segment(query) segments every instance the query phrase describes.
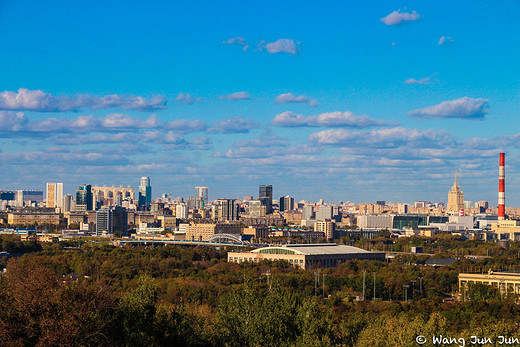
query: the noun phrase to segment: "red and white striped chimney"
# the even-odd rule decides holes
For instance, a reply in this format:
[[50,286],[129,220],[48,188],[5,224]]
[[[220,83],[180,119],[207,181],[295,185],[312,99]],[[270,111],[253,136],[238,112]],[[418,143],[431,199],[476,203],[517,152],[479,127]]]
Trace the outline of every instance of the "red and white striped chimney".
[[498,204],[498,220],[504,220],[505,218],[505,153],[500,153],[499,156],[499,181]]

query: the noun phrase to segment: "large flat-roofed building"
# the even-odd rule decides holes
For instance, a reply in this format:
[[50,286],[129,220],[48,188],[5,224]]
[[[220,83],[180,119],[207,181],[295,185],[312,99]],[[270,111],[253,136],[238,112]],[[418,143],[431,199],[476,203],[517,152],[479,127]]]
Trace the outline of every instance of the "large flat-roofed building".
[[13,213],[8,213],[8,225],[32,225],[36,223],[37,225],[46,224],[58,225],[60,221],[59,214],[55,213],[45,212],[17,212]]
[[489,285],[497,288],[502,295],[511,294],[520,294],[520,273],[511,271],[495,272],[489,270],[488,272],[483,274],[469,273],[459,273],[458,279],[459,283],[459,292],[462,296],[463,299],[467,298],[467,294],[465,294],[471,284],[480,284]]
[[385,253],[377,253],[371,252],[355,247],[330,243],[325,244],[295,244],[279,246],[273,246],[261,248],[248,252],[228,252],[228,261],[239,263],[246,261],[253,262],[260,262],[263,260],[283,260],[287,261],[294,266],[303,269],[309,269],[319,267],[324,267],[335,266],[339,263],[354,259],[365,260],[377,260],[384,261],[385,257]]

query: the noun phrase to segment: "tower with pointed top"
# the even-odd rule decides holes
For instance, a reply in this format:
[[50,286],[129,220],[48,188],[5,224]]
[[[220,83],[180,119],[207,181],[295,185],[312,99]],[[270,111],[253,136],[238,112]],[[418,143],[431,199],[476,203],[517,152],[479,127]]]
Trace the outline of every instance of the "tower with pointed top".
[[464,195],[458,184],[457,170],[456,169],[455,176],[455,180],[454,184],[448,194],[448,199],[447,212],[450,213],[456,213],[458,214],[461,209],[464,209]]

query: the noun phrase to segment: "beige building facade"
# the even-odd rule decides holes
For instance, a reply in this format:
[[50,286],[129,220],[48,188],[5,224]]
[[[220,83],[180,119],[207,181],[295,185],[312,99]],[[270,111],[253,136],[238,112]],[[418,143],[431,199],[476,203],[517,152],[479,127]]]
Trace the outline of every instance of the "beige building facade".
[[235,224],[229,224],[220,223],[216,224],[191,224],[186,226],[186,240],[191,241],[207,241],[213,236],[220,233],[225,234],[235,234],[240,235],[241,229],[242,229],[239,225]]
[[45,224],[58,225],[60,221],[59,214],[55,213],[8,213],[8,225],[34,225],[35,223],[40,224]]
[[489,285],[497,288],[502,295],[513,294],[520,294],[520,273],[510,272],[494,272],[490,270],[484,274],[478,274],[460,273],[458,277],[459,287],[459,294],[461,295],[462,301],[468,299],[468,290],[471,284],[480,284]]

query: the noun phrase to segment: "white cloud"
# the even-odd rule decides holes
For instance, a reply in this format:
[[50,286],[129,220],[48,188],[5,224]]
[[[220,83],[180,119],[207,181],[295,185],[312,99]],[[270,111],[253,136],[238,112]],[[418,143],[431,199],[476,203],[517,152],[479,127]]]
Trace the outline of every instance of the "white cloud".
[[405,84],[432,84],[431,77],[425,77],[427,78],[414,79],[416,78],[411,78],[404,81]]
[[445,36],[443,36],[439,39],[438,44],[441,45],[447,45],[452,43],[455,41],[451,38],[453,37]]
[[208,130],[208,132],[213,133],[222,133],[226,134],[233,133],[248,133],[250,129],[258,127],[258,125],[255,121],[245,119],[241,117],[231,117],[224,120],[214,122]]
[[263,135],[259,138],[254,140],[247,140],[239,141],[234,144],[234,147],[242,148],[243,147],[250,147],[254,148],[265,147],[285,147],[289,146],[287,139],[274,135]]
[[207,126],[206,122],[201,120],[192,120],[181,119],[177,120],[171,121],[164,124],[164,128],[171,129],[183,133],[197,132],[206,130]]
[[262,41],[258,44],[259,49],[261,50],[265,48],[267,52],[272,54],[279,53],[287,53],[295,55],[299,53],[299,48],[300,42],[295,43],[293,39],[278,39],[277,41],[269,43]]
[[237,92],[219,97],[219,99],[224,100],[232,100],[230,101],[239,100],[246,100],[251,99],[251,95],[247,92],[243,91],[239,91],[241,92]]
[[104,128],[112,129],[117,128],[135,129],[146,128],[156,128],[159,124],[159,120],[156,115],[151,115],[148,119],[142,120],[123,114],[115,113],[109,115],[102,120],[101,123]]
[[351,111],[341,112],[338,111],[325,113],[315,116],[304,116],[300,114],[296,114],[290,111],[287,111],[280,114],[276,115],[271,124],[276,126],[291,127],[346,127],[359,128],[377,126],[381,126],[396,125],[396,123],[382,120],[377,120],[366,115],[356,116]]
[[404,12],[400,12],[400,10],[396,10],[398,11],[394,11],[385,17],[380,19],[380,21],[387,25],[396,25],[400,24],[404,21],[414,21],[420,18],[420,16],[416,11],[412,11],[411,13]]
[[284,93],[286,94],[281,94],[275,98],[275,102],[278,103],[305,103],[312,107],[318,106],[318,102],[314,99],[303,95],[298,96],[294,95],[291,93]]
[[238,45],[243,47],[242,50],[243,51],[247,51],[250,46],[247,44],[245,38],[241,37],[233,37],[235,38],[231,38],[222,42],[223,44],[234,45]]
[[474,119],[483,119],[489,111],[489,99],[464,97],[459,99],[441,102],[440,104],[424,108],[411,111],[408,113],[410,116],[422,118],[451,118]]
[[187,105],[191,105],[195,103],[196,102],[201,102],[202,100],[202,98],[193,96],[189,93],[182,93],[182,92],[178,94],[175,100],[175,101],[179,102],[183,102],[187,104]]
[[245,38],[241,37],[235,37],[227,40],[223,41],[224,44],[232,44],[245,45],[246,43],[246,42]]
[[7,91],[0,92],[0,109],[5,110],[25,111],[50,112],[76,111],[82,108],[96,109],[115,108],[131,109],[144,111],[148,111],[166,108],[166,101],[162,96],[156,96],[148,99],[138,96],[123,96],[114,94],[101,97],[93,96],[86,94],[79,94],[75,96],[54,96],[41,90],[31,90],[24,88],[20,88],[17,92]]
[[22,130],[28,121],[24,113],[20,112],[4,111],[0,111],[0,131],[18,131]]
[[454,143],[453,137],[448,133],[444,131],[412,129],[401,127],[381,129],[376,129],[368,131],[353,131],[345,129],[332,129],[322,131],[309,135],[309,140],[315,143],[333,146],[343,146],[349,148],[356,148],[360,147],[365,148],[395,148],[405,146],[413,148],[443,148]]

